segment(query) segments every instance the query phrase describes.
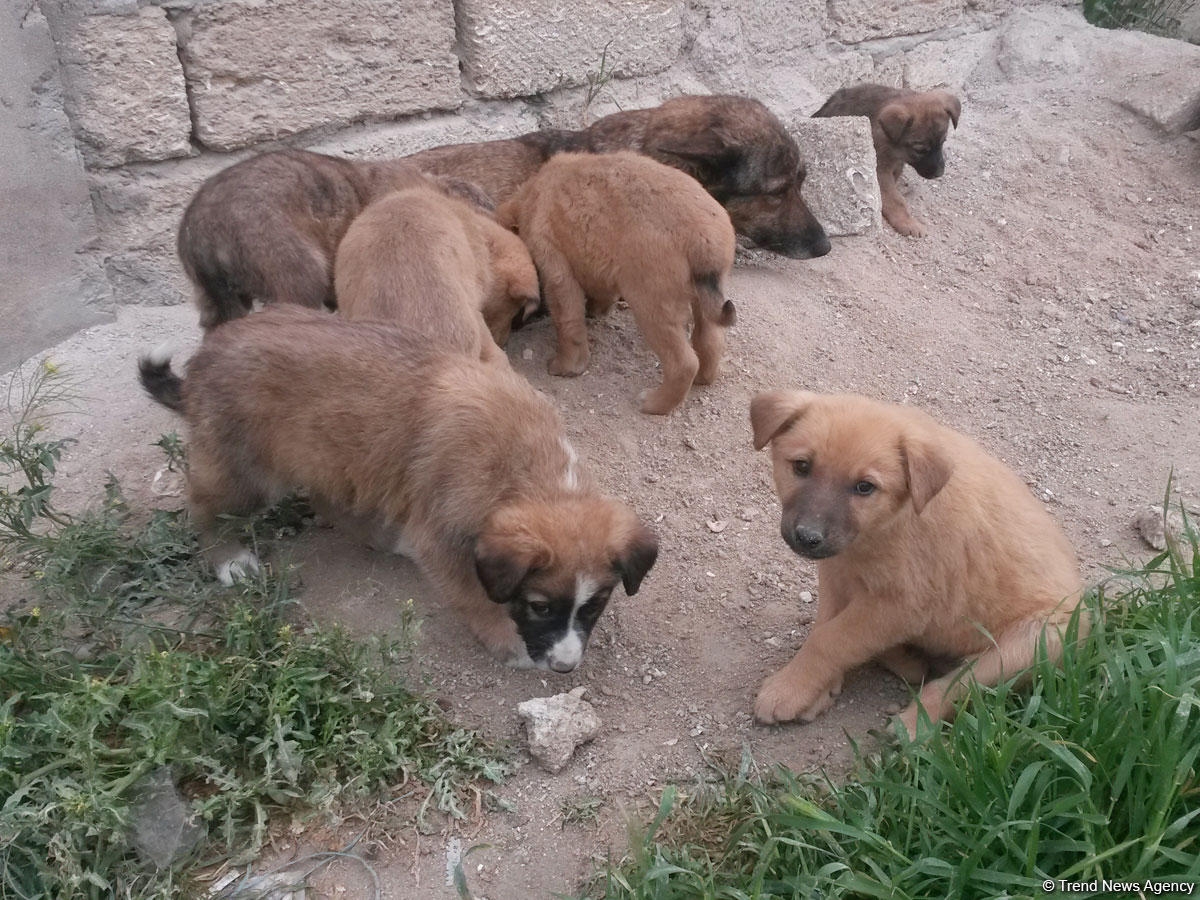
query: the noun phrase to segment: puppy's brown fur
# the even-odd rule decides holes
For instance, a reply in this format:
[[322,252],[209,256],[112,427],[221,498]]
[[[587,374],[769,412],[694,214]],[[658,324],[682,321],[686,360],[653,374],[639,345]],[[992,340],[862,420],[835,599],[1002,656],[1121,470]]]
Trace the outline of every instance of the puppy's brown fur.
[[182,381],[171,373],[168,361],[144,358],[140,365],[142,383],[157,400],[184,413],[189,433],[188,506],[212,564],[229,579],[233,564],[253,568],[255,561],[219,528],[218,515],[252,513],[294,487],[305,487],[316,499],[393,528],[441,599],[456,609],[491,653],[513,663],[544,663],[526,637],[527,594],[553,597],[584,582],[602,593],[620,581],[632,595],[655,560],[657,542],[626,506],[599,493],[578,463],[552,406],[519,375],[454,352],[429,348],[427,340],[388,326],[346,321],[337,316],[282,304],[209,331]]
[[519,313],[530,314],[539,306],[538,280],[534,264],[521,240],[473,206],[428,187],[416,187],[394,192],[371,204],[352,222],[339,247],[335,267],[335,285],[339,312],[348,319],[383,321],[402,324],[407,331],[423,335],[436,346],[450,348],[490,361],[505,358],[499,348],[507,339],[513,318]]
[[945,165],[943,146],[949,127],[956,127],[961,113],[961,102],[949,92],[938,90],[922,93],[870,83],[841,89],[833,94],[814,117],[851,116],[866,116],[870,118],[877,161],[877,175],[881,191],[883,216],[899,234],[921,237],[927,233],[926,226],[911,216],[896,185],[905,164],[911,165],[923,178],[937,178],[943,174]]
[[[584,314],[607,312],[619,297],[625,299],[646,340],[662,362],[663,385],[644,393],[640,410],[650,414],[667,414],[683,401],[693,383],[708,384],[715,378],[723,351],[725,328],[736,320],[733,303],[724,299],[721,286],[734,260],[735,236],[726,211],[691,177],[647,158],[628,152],[599,155],[561,154],[553,158],[496,213],[500,223],[515,227],[530,249],[542,279],[546,302],[556,327],[557,351],[548,368],[553,375],[578,375],[586,369],[590,358]],[[690,347],[687,332],[689,318],[693,324]]]
[[529,133],[516,138],[441,146],[421,151],[403,158],[424,173],[460,179],[477,185],[489,194],[496,205],[504,202],[553,155],[558,152],[587,150],[586,139],[582,133],[565,130],[548,129],[543,131]]
[[587,148],[594,153],[631,149],[685,172],[698,180],[726,209],[736,231],[763,248],[793,258],[804,259],[825,255],[832,248],[827,235],[801,196],[806,170],[798,145],[775,115],[757,100],[732,95],[686,95],[669,100],[654,108],[624,111],[601,118],[586,130]]
[[491,204],[473,185],[447,178],[429,179],[414,165],[400,161],[354,161],[298,150],[284,150],[261,154],[235,164],[206,180],[186,209],[177,238],[177,250],[188,277],[195,286],[202,327],[208,328],[248,313],[256,300],[263,303],[288,302],[314,308],[334,308],[333,267],[335,251],[349,224],[368,203],[394,189],[425,185],[477,202]]
[[[873,401],[857,396],[778,391],[757,395],[750,406],[755,449],[771,444],[775,483],[783,508],[781,528],[785,541],[800,555],[818,560],[819,606],[812,632],[792,661],[764,682],[754,705],[759,722],[810,721],[830,707],[848,670],[875,659],[912,684],[924,683],[918,699],[933,721],[952,717],[969,678],[992,685],[1030,667],[1043,634],[1050,657],[1059,658],[1068,621],[1079,602],[1082,588],[1076,557],[1062,530],[1012,470],[982,450],[976,443],[913,409]],[[964,667],[930,681],[932,659],[966,660]],[[914,702],[899,717],[911,736],[916,733],[917,707]]]

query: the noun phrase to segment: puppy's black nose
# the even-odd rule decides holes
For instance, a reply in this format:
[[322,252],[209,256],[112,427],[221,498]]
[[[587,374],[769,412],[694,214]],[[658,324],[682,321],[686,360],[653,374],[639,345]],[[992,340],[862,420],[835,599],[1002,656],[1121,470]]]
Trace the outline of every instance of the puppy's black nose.
[[812,552],[818,550],[821,546],[825,537],[822,531],[812,528],[801,526],[797,526],[794,531],[795,545],[804,552]]

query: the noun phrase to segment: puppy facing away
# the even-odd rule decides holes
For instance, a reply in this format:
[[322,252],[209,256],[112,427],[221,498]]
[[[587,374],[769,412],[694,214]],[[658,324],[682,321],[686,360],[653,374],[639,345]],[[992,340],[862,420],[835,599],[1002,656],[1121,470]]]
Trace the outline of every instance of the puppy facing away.
[[385,325],[355,322],[285,303],[209,331],[181,380],[163,358],[145,357],[139,363],[141,382],[155,399],[185,416],[189,438],[188,504],[207,556],[224,583],[258,566],[255,557],[231,538],[218,516],[251,513],[299,486],[321,501],[361,517],[373,517],[396,536],[396,550],[412,557],[441,600],[454,607],[489,651],[508,663],[567,672],[578,666],[594,625],[618,582],[632,596],[657,558],[657,539],[624,504],[599,493],[580,463],[551,404],[509,367],[489,366],[460,353],[429,347],[428,340]]
[[733,95],[686,95],[669,100],[654,108],[624,111],[601,118],[586,130],[587,149],[594,153],[631,149],[685,172],[699,181],[726,209],[736,231],[764,249],[797,259],[817,258],[831,251],[830,239],[801,196],[806,169],[799,147],[778,118],[760,101]]
[[910,90],[874,84],[864,84],[840,89],[834,93],[813,117],[866,116],[870,118],[877,161],[877,174],[882,196],[883,217],[900,234],[921,237],[927,233],[926,226],[911,216],[897,186],[897,181],[906,163],[927,179],[941,177],[945,166],[943,146],[950,125],[956,128],[961,112],[961,102],[949,92],[938,90],[921,93]]
[[[972,441],[916,410],[856,396],[776,391],[754,396],[750,411],[755,449],[771,445],[775,485],[782,504],[782,538],[798,555],[818,561],[819,605],[813,629],[794,659],[764,682],[755,702],[755,717],[763,723],[814,719],[834,703],[846,672],[873,659],[920,689],[919,700],[932,721],[951,718],[971,679],[990,686],[1030,667],[1043,636],[1050,657],[1059,659],[1068,621],[1080,602],[1082,587],[1076,556],[1063,531],[1015,473]],[[899,717],[909,735],[915,735],[919,708],[914,701]],[[951,658],[965,665],[934,678],[933,661]]]
[[335,251],[349,224],[367,204],[391,190],[428,184],[475,202],[491,203],[475,186],[451,178],[430,179],[411,164],[399,161],[355,161],[298,150],[283,150],[261,154],[230,166],[204,181],[184,213],[177,238],[177,250],[186,273],[195,286],[202,327],[206,329],[250,312],[256,300],[263,303],[288,302],[315,308],[334,308],[333,265]]
[[[556,329],[557,351],[548,368],[552,375],[578,375],[586,369],[590,358],[585,321],[585,313],[604,314],[620,297],[626,301],[642,333],[662,364],[662,385],[641,394],[641,412],[666,415],[683,401],[693,383],[708,384],[715,378],[723,351],[726,328],[737,320],[733,302],[724,299],[721,286],[734,261],[735,235],[725,210],[691,177],[635,153],[559,154],[546,163],[514,196],[496,210],[500,223],[515,228],[529,248],[541,276],[546,303]],[[687,329],[690,319],[693,328],[689,346]]]
[[506,341],[515,315],[532,313],[540,302],[537,273],[529,253],[519,238],[473,206],[430,187],[413,187],[391,193],[369,205],[350,225],[339,246],[335,264],[335,286],[339,313],[348,319],[382,321],[402,325],[406,331],[422,335],[437,346],[458,350],[487,361],[506,359],[499,346]]

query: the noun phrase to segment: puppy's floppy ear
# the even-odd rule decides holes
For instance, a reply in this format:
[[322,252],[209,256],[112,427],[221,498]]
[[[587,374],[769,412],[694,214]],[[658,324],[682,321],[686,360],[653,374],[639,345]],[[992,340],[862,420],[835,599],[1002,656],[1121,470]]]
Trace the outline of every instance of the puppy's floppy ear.
[[755,450],[761,450],[775,437],[796,420],[802,416],[814,399],[814,395],[806,392],[786,390],[759,393],[751,400],[750,415],[753,434],[753,445]]
[[901,443],[900,450],[905,467],[910,495],[914,509],[919,515],[928,503],[948,483],[953,471],[953,462],[935,445],[927,437],[905,437]]
[[518,194],[496,207],[494,215],[497,222],[504,228],[514,233],[518,233],[519,202],[522,194]]
[[520,531],[508,532],[494,528],[488,530],[477,539],[474,552],[476,573],[489,598],[496,603],[506,603],[514,600],[521,585],[531,572],[546,565],[550,557],[550,549],[527,533]]
[[741,150],[740,141],[731,140],[720,126],[716,125],[688,133],[685,137],[672,130],[663,133],[656,130],[647,135],[643,142],[642,152],[655,152],[667,154],[694,161],[713,161],[717,159],[724,158]]
[[949,116],[954,127],[957,128],[961,112],[961,101],[955,96],[946,91],[939,90],[932,92],[941,102],[946,112]]
[[621,576],[625,592],[629,596],[636,594],[644,577],[655,563],[658,553],[658,541],[656,535],[641,523],[637,523],[614,560],[614,567]]
[[882,130],[893,144],[899,144],[914,121],[914,114],[902,103],[891,103],[883,107],[878,114],[877,120]]

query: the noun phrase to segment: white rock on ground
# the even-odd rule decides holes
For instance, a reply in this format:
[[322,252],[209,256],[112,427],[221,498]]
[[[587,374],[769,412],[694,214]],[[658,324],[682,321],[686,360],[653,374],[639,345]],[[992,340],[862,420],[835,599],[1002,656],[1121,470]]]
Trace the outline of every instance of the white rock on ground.
[[1168,545],[1168,533],[1172,542],[1179,542],[1184,530],[1183,517],[1177,509],[1168,510],[1165,521],[1162,506],[1147,506],[1137,513],[1133,522],[1134,529],[1147,546],[1158,551],[1164,551]]
[[530,754],[549,772],[555,773],[561,770],[571,758],[576,748],[597,736],[603,724],[590,703],[583,699],[586,688],[581,686],[569,692],[548,697],[531,699],[517,704],[517,713],[526,726]]

